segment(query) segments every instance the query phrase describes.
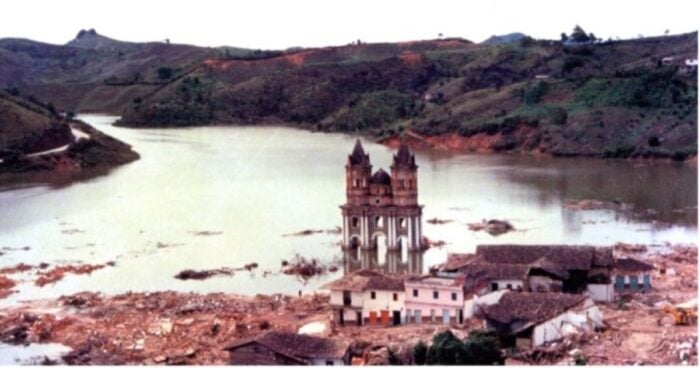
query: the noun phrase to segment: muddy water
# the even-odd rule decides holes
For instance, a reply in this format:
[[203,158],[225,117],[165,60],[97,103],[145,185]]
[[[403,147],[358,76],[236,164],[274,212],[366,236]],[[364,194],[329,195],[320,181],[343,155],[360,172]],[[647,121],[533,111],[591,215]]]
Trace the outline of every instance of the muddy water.
[[[216,127],[162,130],[117,128],[110,125],[116,118],[100,116],[81,116],[85,121],[133,146],[143,159],[92,179],[73,182],[63,177],[46,184],[26,184],[25,180],[42,181],[47,179],[34,176],[0,186],[0,249],[0,266],[65,262],[101,263],[116,260],[116,266],[97,271],[91,276],[68,276],[58,283],[39,288],[26,281],[17,289],[21,291],[0,303],[61,295],[87,289],[112,293],[169,289],[206,292],[219,291],[252,294],[311,290],[343,273],[342,253],[337,245],[341,235],[326,232],[307,236],[282,236],[307,229],[331,230],[342,223],[338,206],[344,199],[344,163],[356,137],[324,134],[277,127]],[[697,167],[689,164],[650,164],[582,159],[559,159],[488,155],[461,155],[418,151],[420,203],[424,204],[424,220],[435,217],[455,221],[442,225],[423,224],[426,237],[447,242],[444,247],[429,250],[421,260],[410,259],[412,267],[426,268],[443,260],[447,252],[469,252],[479,243],[529,243],[612,244],[619,241],[649,243],[697,241]],[[279,272],[281,261],[297,254],[339,264],[339,272],[305,282]],[[203,269],[241,266],[254,261],[260,265],[255,272],[238,272],[232,277],[216,277],[202,281],[180,281],[172,277],[184,268]],[[633,210],[608,209],[581,211],[566,209],[565,202],[570,199],[616,200],[633,206]],[[509,220],[518,231],[495,237],[483,232],[471,232],[465,224],[492,218]],[[384,146],[364,142],[375,168],[389,166],[392,152]],[[382,261],[406,262],[400,259],[379,257]]]

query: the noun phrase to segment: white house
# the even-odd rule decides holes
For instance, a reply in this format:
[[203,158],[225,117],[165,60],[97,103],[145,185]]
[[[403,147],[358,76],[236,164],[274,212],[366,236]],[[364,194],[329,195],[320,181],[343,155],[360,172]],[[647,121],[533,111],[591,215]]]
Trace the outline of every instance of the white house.
[[653,266],[644,262],[631,258],[620,258],[616,260],[613,275],[614,283],[614,287],[617,292],[628,292],[647,291],[651,289],[652,285],[652,277],[651,273],[654,268]]
[[333,320],[341,326],[349,323],[360,325],[366,324],[375,325],[400,325],[405,318],[404,295],[404,282],[402,278],[392,277],[375,271],[363,269],[349,274],[322,287],[330,290],[330,303],[333,309]]
[[540,346],[546,343],[558,340],[572,333],[591,331],[602,327],[603,319],[602,313],[590,298],[582,295],[558,293],[546,293],[508,292],[500,297],[498,303],[484,308],[485,327],[490,330],[497,331],[504,337],[508,337],[513,345],[521,349],[528,349]]

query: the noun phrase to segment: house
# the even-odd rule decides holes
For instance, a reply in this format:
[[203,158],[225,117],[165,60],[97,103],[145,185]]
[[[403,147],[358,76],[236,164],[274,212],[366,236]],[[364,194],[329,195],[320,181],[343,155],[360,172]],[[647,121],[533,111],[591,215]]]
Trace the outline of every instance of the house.
[[544,292],[561,291],[567,293],[585,293],[595,300],[608,301],[613,299],[613,287],[610,276],[614,265],[614,260],[611,247],[552,245],[507,245],[478,245],[474,257],[461,257],[464,262],[459,262],[460,257],[454,257],[439,269],[444,274],[463,275],[466,279],[465,288],[466,294],[479,295],[503,289],[536,292]]
[[400,277],[389,276],[372,270],[364,269],[347,274],[342,278],[321,287],[330,290],[330,303],[333,310],[333,320],[341,326],[349,323],[360,325],[366,324],[375,325],[396,325],[401,324],[405,316],[404,309],[404,280]]
[[592,331],[602,326],[603,320],[601,312],[591,299],[583,295],[558,293],[505,292],[500,298],[499,303],[485,307],[483,311],[485,328],[499,333],[505,346],[513,346],[525,350],[540,346],[546,343],[560,339],[571,333]]
[[614,283],[614,287],[617,292],[622,292],[629,291],[633,292],[640,291],[646,291],[651,289],[651,271],[655,268],[651,265],[632,258],[620,258],[615,260]]
[[442,277],[427,275],[428,276],[411,277],[405,280],[405,293],[406,323],[425,323],[423,322],[450,324],[461,324],[464,320],[464,314],[465,296],[464,285],[465,281],[463,277],[458,278]]
[[349,344],[331,339],[285,332],[271,331],[253,338],[239,340],[225,348],[229,353],[229,364],[234,365],[350,365],[350,353]]

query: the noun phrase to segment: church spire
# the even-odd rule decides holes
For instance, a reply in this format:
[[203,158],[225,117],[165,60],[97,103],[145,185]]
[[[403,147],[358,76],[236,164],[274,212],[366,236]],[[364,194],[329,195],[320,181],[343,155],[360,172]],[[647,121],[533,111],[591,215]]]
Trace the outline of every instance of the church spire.
[[349,163],[352,165],[369,165],[369,155],[365,153],[361,143],[360,139],[357,139],[354,148],[352,152],[349,156]]
[[415,161],[415,157],[413,153],[411,153],[406,142],[402,139],[397,153],[394,156],[393,162],[393,166],[414,169],[416,166]]

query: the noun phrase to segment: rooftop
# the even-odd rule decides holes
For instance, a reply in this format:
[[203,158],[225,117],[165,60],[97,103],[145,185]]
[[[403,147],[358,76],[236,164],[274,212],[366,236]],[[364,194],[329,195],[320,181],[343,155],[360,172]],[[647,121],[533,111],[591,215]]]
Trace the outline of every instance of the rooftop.
[[343,278],[333,281],[321,287],[325,289],[336,290],[362,291],[371,290],[404,291],[404,285],[403,278],[393,277],[371,270],[363,269],[347,274]]
[[485,308],[484,312],[486,318],[503,324],[510,324],[514,322],[524,322],[523,326],[520,330],[528,327],[533,324],[537,324],[553,318],[566,311],[583,303],[588,298],[582,295],[558,293],[537,293],[515,292],[507,292],[501,298],[498,303]]
[[331,339],[293,333],[276,331],[271,331],[252,338],[239,340],[226,347],[225,350],[234,350],[240,347],[253,343],[260,344],[281,354],[292,357],[296,359],[306,360],[314,358],[336,358],[343,357],[349,347],[349,344]]
[[638,260],[633,258],[620,258],[616,260],[615,265],[615,269],[617,270],[631,272],[640,272],[653,270],[654,268],[653,266],[647,263]]

